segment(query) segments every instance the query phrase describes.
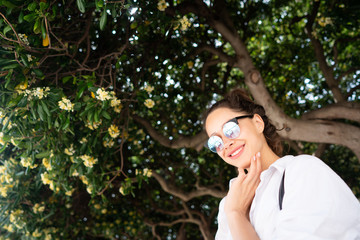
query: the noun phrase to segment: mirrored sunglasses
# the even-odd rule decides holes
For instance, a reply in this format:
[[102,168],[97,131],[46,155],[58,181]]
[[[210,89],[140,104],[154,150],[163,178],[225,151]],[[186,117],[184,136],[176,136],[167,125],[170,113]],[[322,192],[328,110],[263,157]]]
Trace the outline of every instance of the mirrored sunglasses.
[[[224,124],[222,130],[225,137],[229,139],[234,139],[240,136],[240,128],[238,124],[238,120],[240,119],[247,118],[251,118],[254,116],[252,115],[246,115],[242,116],[239,116],[232,119],[231,119]],[[224,148],[224,143],[221,137],[214,135],[209,138],[206,145],[204,145],[212,151],[212,152],[216,153],[223,150]]]

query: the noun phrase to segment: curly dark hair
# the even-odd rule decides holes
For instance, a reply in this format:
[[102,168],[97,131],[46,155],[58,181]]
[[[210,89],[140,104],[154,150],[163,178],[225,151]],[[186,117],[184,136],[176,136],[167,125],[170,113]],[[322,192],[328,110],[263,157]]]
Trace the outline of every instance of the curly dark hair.
[[255,103],[243,89],[238,88],[231,91],[225,95],[223,99],[219,101],[214,104],[204,113],[203,120],[204,125],[209,114],[215,110],[222,107],[228,108],[238,112],[243,112],[250,115],[257,114],[261,116],[265,124],[263,133],[269,146],[272,150],[276,154],[280,156],[283,152],[283,147],[280,136],[278,135],[276,127],[271,123],[269,118],[265,115],[265,109],[260,105]]

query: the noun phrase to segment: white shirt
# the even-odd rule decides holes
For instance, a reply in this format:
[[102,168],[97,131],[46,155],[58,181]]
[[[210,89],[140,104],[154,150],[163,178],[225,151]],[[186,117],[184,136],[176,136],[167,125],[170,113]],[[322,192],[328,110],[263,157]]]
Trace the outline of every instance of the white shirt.
[[[261,173],[260,177],[261,181],[256,191],[250,210],[250,220],[260,239],[267,240],[360,240],[360,204],[350,189],[340,177],[324,163],[318,158],[308,155],[300,155],[298,156],[286,156],[279,159],[266,170]],[[215,240],[232,240],[225,213],[224,208],[226,197],[221,200],[219,207],[218,220],[218,229]],[[279,189],[284,170],[285,170],[285,179],[284,181],[285,191],[281,212],[279,206]]]

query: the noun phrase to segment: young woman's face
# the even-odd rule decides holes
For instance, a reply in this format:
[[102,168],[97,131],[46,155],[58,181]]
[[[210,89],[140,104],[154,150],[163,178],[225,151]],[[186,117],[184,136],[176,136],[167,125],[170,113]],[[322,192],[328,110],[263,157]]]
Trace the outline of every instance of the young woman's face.
[[236,112],[228,108],[223,107],[215,110],[209,114],[206,120],[205,127],[207,133],[209,137],[214,135],[218,136],[223,140],[224,148],[216,153],[226,162],[238,168],[248,168],[250,165],[250,161],[253,156],[263,148],[266,143],[263,133],[264,125],[262,118],[256,114],[251,118],[243,118],[238,120],[238,125],[240,128],[240,133],[238,137],[234,139],[230,139],[224,136],[223,129],[223,125],[233,118],[246,115],[246,113]]

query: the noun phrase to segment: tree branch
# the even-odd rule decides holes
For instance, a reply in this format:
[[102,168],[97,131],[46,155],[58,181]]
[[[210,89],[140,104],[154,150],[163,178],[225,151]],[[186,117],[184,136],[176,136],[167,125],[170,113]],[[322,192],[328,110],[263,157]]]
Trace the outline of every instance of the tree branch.
[[183,201],[186,202],[194,198],[195,198],[203,196],[208,195],[218,198],[223,198],[226,194],[226,192],[224,192],[214,189],[209,189],[205,187],[203,187],[191,192],[184,192],[180,189],[173,185],[169,183],[161,176],[155,172],[153,172],[152,175],[159,183],[164,191],[179,198]]
[[204,143],[207,138],[205,131],[203,131],[198,134],[194,136],[189,137],[185,136],[180,137],[179,139],[171,140],[169,138],[162,135],[153,127],[152,126],[150,122],[143,118],[137,115],[133,115],[132,118],[137,122],[144,126],[147,131],[152,138],[157,141],[164,146],[167,147],[176,149],[185,147],[188,148],[193,148],[199,151],[203,148]]
[[345,119],[353,121],[360,122],[360,103],[350,102],[345,102],[347,103],[342,103],[329,105],[325,107],[305,113],[300,117],[304,120],[321,119]]

